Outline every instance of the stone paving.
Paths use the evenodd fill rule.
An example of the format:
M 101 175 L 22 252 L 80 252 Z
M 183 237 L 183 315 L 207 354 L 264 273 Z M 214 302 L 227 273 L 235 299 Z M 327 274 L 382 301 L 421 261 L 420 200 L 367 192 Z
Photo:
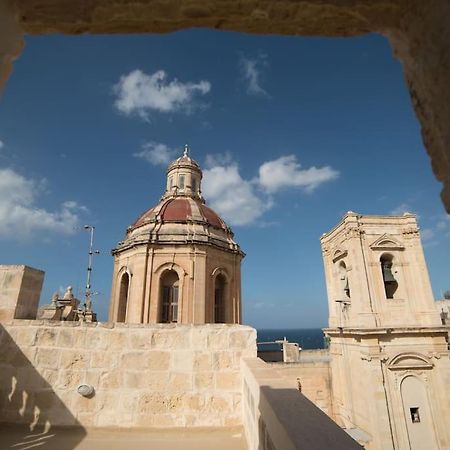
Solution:
M 155 450 L 179 450 L 181 444 L 184 450 L 248 450 L 242 428 L 220 428 L 153 430 L 153 431 L 104 429 L 87 430 L 78 428 L 52 428 L 46 432 L 39 431 L 31 432 L 23 426 L 0 424 L 0 450 L 10 449 L 25 450 L 34 448 L 45 450 Z

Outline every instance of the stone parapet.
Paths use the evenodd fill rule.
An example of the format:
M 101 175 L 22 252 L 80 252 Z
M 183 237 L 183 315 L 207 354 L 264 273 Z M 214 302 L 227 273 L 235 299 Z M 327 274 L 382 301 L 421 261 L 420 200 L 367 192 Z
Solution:
M 249 327 L 237 325 L 150 325 L 14 320 L 0 325 L 0 422 L 17 423 L 33 423 L 39 410 L 38 421 L 43 424 L 47 421 L 53 425 L 74 425 L 86 427 L 136 427 L 149 428 L 241 426 L 241 390 L 242 378 L 240 370 L 241 357 L 256 357 L 256 331 Z M 83 398 L 76 389 L 83 384 L 93 386 L 94 394 Z
M 309 450 L 340 449 L 345 450 L 362 449 L 360 445 L 350 437 L 334 422 L 299 391 L 298 383 L 295 379 L 285 375 L 279 364 L 268 364 L 258 358 L 248 358 L 242 360 L 243 386 L 243 419 L 249 450 L 291 450 L 304 448 Z

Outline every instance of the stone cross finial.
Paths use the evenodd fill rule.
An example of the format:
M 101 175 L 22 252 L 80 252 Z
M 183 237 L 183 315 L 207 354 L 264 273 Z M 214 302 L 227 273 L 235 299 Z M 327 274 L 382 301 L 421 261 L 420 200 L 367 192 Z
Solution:
M 184 149 L 183 156 L 186 157 L 187 157 L 189 152 L 189 148 L 188 144 L 185 144 Z

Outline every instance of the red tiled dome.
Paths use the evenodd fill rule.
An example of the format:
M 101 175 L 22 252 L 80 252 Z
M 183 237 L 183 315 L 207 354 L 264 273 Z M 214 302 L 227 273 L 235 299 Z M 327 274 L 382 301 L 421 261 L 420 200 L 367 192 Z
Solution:
M 170 222 L 176 222 L 181 223 L 195 220 L 196 221 L 204 222 L 211 226 L 225 230 L 228 228 L 224 221 L 210 208 L 199 201 L 186 197 L 180 197 L 166 200 L 156 206 L 151 208 L 145 212 L 131 225 L 130 229 L 135 229 L 147 223 L 155 221 Z

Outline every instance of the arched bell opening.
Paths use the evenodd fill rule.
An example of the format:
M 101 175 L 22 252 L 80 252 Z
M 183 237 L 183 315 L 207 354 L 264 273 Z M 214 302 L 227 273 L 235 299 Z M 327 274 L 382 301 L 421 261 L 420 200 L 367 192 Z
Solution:
M 341 261 L 338 266 L 339 279 L 340 283 L 340 296 L 343 297 L 338 300 L 350 300 L 351 296 L 351 294 L 349 282 L 347 269 L 346 265 L 344 261 Z
M 129 273 L 125 272 L 120 279 L 119 292 L 118 310 L 117 317 L 117 322 L 125 322 L 126 320 L 127 307 L 128 303 L 129 288 L 130 278 Z
M 385 293 L 387 299 L 395 299 L 395 294 L 398 289 L 398 282 L 394 275 L 393 267 L 394 261 L 394 257 L 390 254 L 383 254 L 380 258 L 380 260 L 382 275 L 384 285 Z
M 173 270 L 169 270 L 164 272 L 161 278 L 160 299 L 160 308 L 159 323 L 178 323 L 178 312 L 179 290 L 179 278 L 177 272 Z

